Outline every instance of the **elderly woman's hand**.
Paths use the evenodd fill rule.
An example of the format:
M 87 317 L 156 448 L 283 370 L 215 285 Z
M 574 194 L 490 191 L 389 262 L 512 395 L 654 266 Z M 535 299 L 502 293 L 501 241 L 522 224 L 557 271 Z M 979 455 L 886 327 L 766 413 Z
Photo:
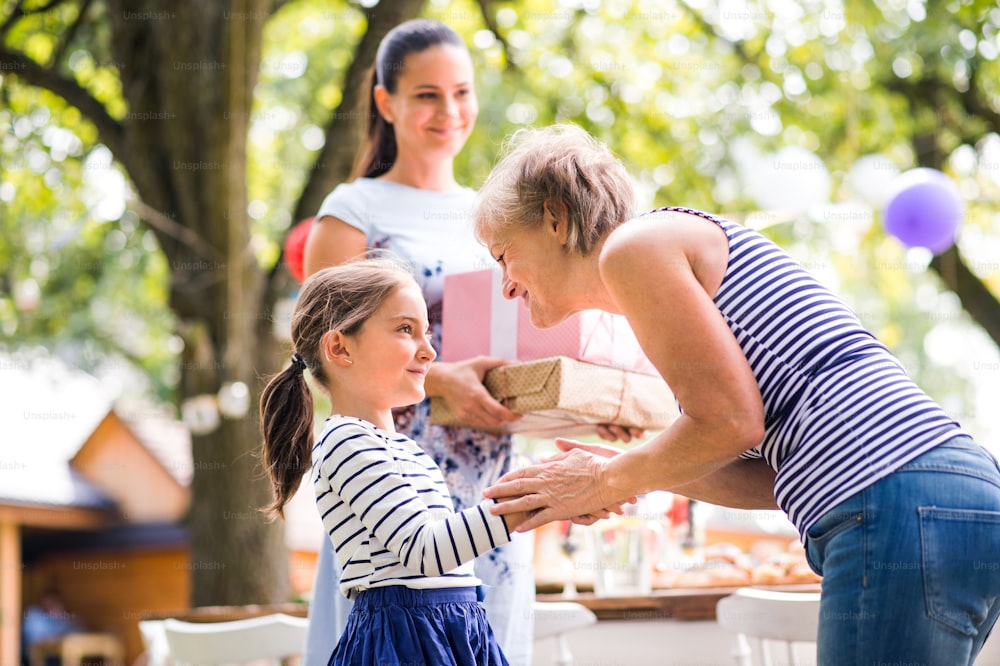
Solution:
M 520 511 L 528 511 L 532 516 L 518 527 L 518 531 L 527 531 L 555 520 L 570 519 L 581 525 L 590 524 L 613 513 L 621 513 L 622 504 L 635 498 L 607 498 L 608 489 L 603 484 L 603 471 L 607 459 L 621 452 L 613 447 L 597 444 L 587 444 L 558 438 L 555 443 L 564 452 L 548 458 L 545 462 L 513 471 L 500 478 L 498 482 L 484 491 L 486 498 L 514 498 L 492 507 L 491 511 L 499 515 Z
M 432 364 L 425 383 L 427 395 L 440 397 L 445 400 L 462 425 L 475 428 L 497 428 L 507 423 L 521 418 L 520 414 L 515 413 L 492 397 L 482 383 L 486 372 L 491 369 L 507 363 L 507 359 L 492 357 L 479 356 L 464 361 L 456 362 L 440 362 Z
M 607 445 L 586 443 L 557 437 L 554 444 L 562 451 L 569 451 L 573 449 L 579 449 L 603 457 L 610 458 L 622 453 L 621 449 Z M 624 511 L 624 504 L 633 504 L 638 500 L 635 496 L 624 501 L 589 514 L 579 516 L 575 516 L 570 519 L 575 525 L 588 526 L 608 517 L 613 514 L 622 515 Z M 628 429 L 638 433 L 638 437 L 642 437 L 643 431 L 635 429 Z

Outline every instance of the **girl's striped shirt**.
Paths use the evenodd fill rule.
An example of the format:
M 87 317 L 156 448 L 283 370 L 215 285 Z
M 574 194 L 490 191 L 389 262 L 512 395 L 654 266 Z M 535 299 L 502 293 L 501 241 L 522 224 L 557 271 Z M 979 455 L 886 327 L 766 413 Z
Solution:
M 755 231 L 729 221 L 692 209 L 672 207 L 661 210 L 694 214 L 717 223 L 729 238 L 729 260 L 724 279 L 713 300 L 746 356 L 758 384 L 765 410 L 765 434 L 761 443 L 742 455 L 746 458 L 762 457 L 777 473 L 775 492 L 777 501 L 803 537 L 813 522 L 841 502 L 937 445 L 964 432 L 945 412 L 911 380 L 898 360 L 861 323 L 853 311 L 776 244 Z
M 456 514 L 440 469 L 409 437 L 384 431 L 362 419 L 332 415 L 312 453 L 312 474 L 318 510 L 343 572 L 339 587 L 346 596 L 353 599 L 360 590 L 397 584 L 417 589 L 479 586 L 481 581 L 473 574 L 473 558 L 511 540 L 502 517 L 490 514 L 491 499 Z

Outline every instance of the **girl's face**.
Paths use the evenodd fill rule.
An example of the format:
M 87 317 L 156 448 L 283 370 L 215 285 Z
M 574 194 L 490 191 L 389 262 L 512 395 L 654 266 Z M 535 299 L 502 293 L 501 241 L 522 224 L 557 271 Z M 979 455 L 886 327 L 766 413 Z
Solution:
M 453 45 L 440 44 L 406 57 L 403 70 L 399 73 L 396 92 L 390 95 L 384 87 L 376 88 L 376 101 L 380 114 L 393 125 L 400 156 L 407 153 L 451 159 L 460 151 L 472 131 L 478 112 L 478 104 L 473 85 L 473 66 L 467 50 Z
M 392 293 L 354 335 L 346 337 L 351 361 L 350 387 L 354 403 L 371 412 L 353 414 L 377 423 L 376 414 L 384 413 L 393 408 L 417 403 L 425 399 L 424 381 L 431 363 L 436 355 L 429 341 L 429 329 L 426 304 L 417 284 L 403 284 Z

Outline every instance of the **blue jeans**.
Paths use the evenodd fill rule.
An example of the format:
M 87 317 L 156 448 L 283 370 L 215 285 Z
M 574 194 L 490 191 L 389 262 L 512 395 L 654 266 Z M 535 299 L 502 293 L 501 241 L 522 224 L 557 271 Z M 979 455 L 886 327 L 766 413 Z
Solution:
M 876 666 L 892 664 L 931 666 L 971 665 L 1000 614 L 1000 467 L 990 453 L 963 435 L 925 453 L 828 512 L 807 531 L 806 550 L 811 568 L 823 576 L 817 663 L 826 666 Z

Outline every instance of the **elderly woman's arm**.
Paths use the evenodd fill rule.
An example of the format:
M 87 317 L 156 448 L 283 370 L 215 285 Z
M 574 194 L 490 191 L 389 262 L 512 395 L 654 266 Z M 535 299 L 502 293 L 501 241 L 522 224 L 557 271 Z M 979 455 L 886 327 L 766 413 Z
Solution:
M 509 508 L 536 512 L 521 528 L 530 529 L 549 521 L 583 515 L 653 490 L 674 490 L 709 497 L 722 481 L 752 469 L 740 482 L 752 487 L 757 498 L 767 471 L 741 465 L 727 469 L 742 452 L 760 443 L 764 432 L 762 398 L 748 361 L 712 299 L 723 277 L 728 258 L 728 244 L 723 230 L 712 223 L 684 214 L 648 216 L 618 228 L 609 236 L 601 253 L 599 268 L 601 280 L 616 309 L 627 317 L 642 347 L 685 409 L 670 427 L 637 448 L 609 459 L 574 450 L 547 464 L 518 470 L 503 485 L 491 487 L 489 496 L 520 496 Z
M 776 509 L 777 505 L 774 496 L 775 472 L 761 458 L 747 459 L 738 458 L 715 473 L 669 490 L 687 497 L 722 506 L 745 509 Z M 555 442 L 557 448 L 564 452 L 574 449 L 579 449 L 601 457 L 611 458 L 623 453 L 622 449 L 602 444 L 581 442 L 569 439 L 557 438 Z
M 629 454 L 610 446 L 557 439 L 555 444 L 565 452 L 576 451 L 578 455 L 571 457 L 562 453 L 541 464 L 508 473 L 486 492 L 486 497 L 503 497 L 516 495 L 521 487 L 517 481 L 527 476 L 538 481 L 536 500 L 544 495 L 544 507 L 536 504 L 535 509 L 544 508 L 548 513 L 539 512 L 521 526 L 521 531 L 530 530 L 552 520 L 571 519 L 581 524 L 590 524 L 608 515 L 606 510 L 573 515 L 574 507 L 587 500 L 571 489 L 578 472 L 589 473 L 591 463 L 585 456 L 597 459 Z M 762 459 L 736 459 L 716 471 L 693 481 L 670 488 L 658 488 L 717 505 L 743 509 L 778 509 L 774 496 L 775 473 Z M 493 513 L 506 513 L 498 504 Z
M 722 506 L 743 509 L 757 509 L 772 510 L 778 508 L 774 494 L 775 472 L 763 460 L 759 459 L 737 459 L 714 473 L 688 483 L 675 487 L 672 491 L 690 498 Z

